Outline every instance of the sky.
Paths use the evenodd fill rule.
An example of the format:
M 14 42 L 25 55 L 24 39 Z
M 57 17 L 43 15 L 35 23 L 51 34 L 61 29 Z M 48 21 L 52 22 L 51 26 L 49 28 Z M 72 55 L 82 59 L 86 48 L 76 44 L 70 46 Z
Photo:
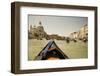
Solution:
M 36 27 L 39 26 L 39 22 L 41 21 L 42 25 L 43 26 L 46 33 L 49 34 L 57 34 L 61 36 L 65 36 L 65 37 L 70 35 L 70 33 L 79 31 L 80 28 L 86 24 L 88 24 L 88 18 L 86 17 L 78 17 L 64 16 L 51 16 L 37 15 L 28 15 L 28 23 L 29 27 L 30 25 L 34 26 L 35 24 Z

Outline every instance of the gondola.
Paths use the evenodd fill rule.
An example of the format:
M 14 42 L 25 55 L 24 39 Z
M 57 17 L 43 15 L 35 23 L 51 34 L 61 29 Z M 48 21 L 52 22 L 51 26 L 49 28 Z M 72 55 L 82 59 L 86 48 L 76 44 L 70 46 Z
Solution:
M 70 58 L 66 55 L 64 53 L 57 45 L 54 40 L 50 40 L 48 43 L 42 50 L 35 58 L 35 60 L 48 60 L 51 59 L 49 60 L 54 59 L 68 59 Z

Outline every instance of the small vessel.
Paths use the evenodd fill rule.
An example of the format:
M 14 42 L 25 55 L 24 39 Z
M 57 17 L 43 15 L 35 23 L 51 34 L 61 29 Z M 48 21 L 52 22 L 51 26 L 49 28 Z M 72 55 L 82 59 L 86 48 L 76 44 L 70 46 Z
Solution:
M 48 43 L 36 57 L 35 60 L 49 60 L 62 59 L 68 59 L 70 58 L 66 55 L 64 53 L 56 44 L 54 40 L 50 40 Z

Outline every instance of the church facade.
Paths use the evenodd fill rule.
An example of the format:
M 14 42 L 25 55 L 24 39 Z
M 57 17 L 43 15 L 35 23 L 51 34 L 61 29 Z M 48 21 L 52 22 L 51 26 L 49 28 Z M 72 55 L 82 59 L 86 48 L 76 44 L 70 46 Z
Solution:
M 46 38 L 47 37 L 47 33 L 45 32 L 41 22 L 39 22 L 39 24 L 36 28 L 35 24 L 34 26 L 30 25 L 28 32 L 28 38 L 31 39 L 40 39 L 41 41 L 42 38 Z

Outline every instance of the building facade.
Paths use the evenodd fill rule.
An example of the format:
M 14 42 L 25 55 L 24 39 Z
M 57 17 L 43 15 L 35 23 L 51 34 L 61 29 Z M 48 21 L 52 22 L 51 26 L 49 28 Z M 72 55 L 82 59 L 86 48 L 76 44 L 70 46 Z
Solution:
M 75 32 L 71 33 L 69 37 L 72 39 L 82 39 L 86 38 L 87 40 L 88 36 L 88 28 L 87 24 L 85 25 L 84 26 L 80 28 L 78 32 Z
M 43 26 L 42 25 L 40 21 L 39 24 L 36 28 L 35 24 L 34 26 L 30 25 L 29 29 L 28 34 L 29 39 L 39 39 L 46 38 L 47 34 L 44 30 Z

